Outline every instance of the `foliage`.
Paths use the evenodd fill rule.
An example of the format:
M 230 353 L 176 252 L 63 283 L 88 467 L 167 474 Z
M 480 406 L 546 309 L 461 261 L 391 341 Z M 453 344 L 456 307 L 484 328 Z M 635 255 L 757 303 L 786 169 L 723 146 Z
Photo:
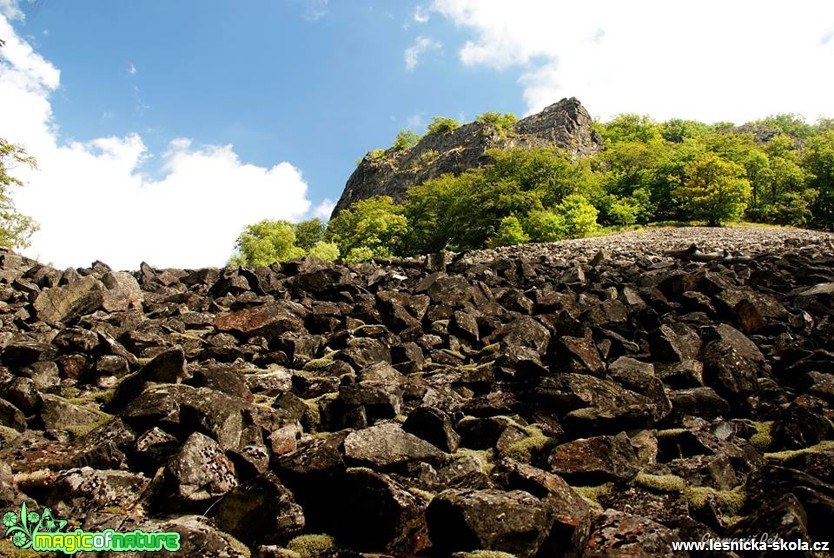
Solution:
M 812 223 L 819 227 L 834 230 L 834 130 L 826 130 L 821 134 L 808 139 L 805 146 L 804 166 L 812 178 L 809 179 L 809 186 L 817 191 L 818 195 L 812 207 L 813 216 Z
M 598 129 L 604 140 L 606 146 L 613 145 L 622 142 L 638 142 L 647 143 L 660 138 L 660 130 L 658 125 L 650 118 L 646 115 L 642 116 L 635 114 L 622 114 L 617 116 L 609 122 L 599 125 Z
M 421 164 L 428 164 L 438 158 L 440 154 L 435 150 L 431 149 L 426 151 L 420 155 L 419 162 Z
M 488 241 L 487 245 L 491 248 L 502 246 L 507 246 L 521 244 L 528 242 L 530 238 L 524 231 L 518 218 L 513 214 L 502 219 L 496 235 Z
M 535 210 L 528 213 L 524 223 L 524 229 L 530 237 L 530 240 L 534 242 L 554 242 L 562 239 L 568 234 L 567 223 L 564 215 L 550 210 Z
M 738 164 L 724 159 L 714 152 L 709 152 L 702 155 L 695 161 L 689 164 L 686 169 L 687 176 L 673 193 L 692 213 L 694 217 L 707 220 L 710 225 L 715 226 L 728 222 L 739 220 L 743 214 L 751 194 L 751 188 L 743 167 Z
M 513 132 L 515 124 L 517 123 L 518 119 L 516 115 L 512 113 L 485 112 L 477 117 L 476 121 L 494 126 L 502 135 L 507 135 Z
M 236 241 L 237 256 L 232 258 L 231 263 L 243 266 L 267 266 L 273 263 L 297 258 L 304 255 L 304 250 L 296 245 L 296 237 L 295 228 L 291 223 L 281 220 L 264 220 L 258 223 L 247 226 Z
M 336 261 L 340 255 L 338 247 L 335 243 L 331 242 L 319 241 L 308 251 L 308 255 L 318 258 L 325 261 Z
M 385 156 L 385 150 L 383 149 L 375 149 L 368 152 L 367 157 L 368 157 L 373 160 L 380 160 L 384 158 Z
M 11 197 L 10 190 L 15 187 L 24 185 L 21 180 L 8 173 L 20 164 L 35 169 L 37 160 L 27 154 L 24 148 L 0 138 L 0 247 L 13 248 L 24 248 L 29 246 L 29 237 L 40 228 L 33 219 L 18 212 Z
M 814 126 L 807 123 L 804 117 L 795 113 L 781 113 L 764 118 L 757 121 L 755 123 L 769 128 L 773 128 L 785 134 L 804 139 L 809 137 L 814 134 Z
M 317 217 L 309 220 L 300 222 L 294 226 L 295 230 L 296 246 L 308 251 L 314 247 L 318 243 L 325 239 L 326 231 L 326 227 Z
M 566 231 L 569 236 L 576 237 L 584 236 L 594 231 L 598 228 L 597 220 L 598 212 L 596 208 L 583 196 L 579 194 L 572 194 L 566 197 L 562 203 L 558 205 L 556 209 L 564 215 L 565 221 Z
M 400 130 L 397 135 L 392 146 L 394 150 L 400 151 L 412 148 L 419 142 L 420 138 L 417 134 L 410 130 Z
M 427 128 L 427 135 L 444 133 L 452 131 L 461 126 L 455 119 L 440 116 L 436 116 Z
M 670 119 L 660 125 L 660 134 L 664 140 L 675 143 L 681 143 L 687 139 L 697 138 L 710 130 L 707 125 L 697 121 L 680 119 Z
M 390 257 L 397 252 L 407 229 L 407 221 L 403 213 L 402 206 L 394 205 L 392 198 L 385 196 L 379 196 L 358 201 L 349 208 L 342 211 L 328 224 L 328 236 L 337 245 L 340 254 L 345 254 L 345 261 L 362 261 L 377 257 Z

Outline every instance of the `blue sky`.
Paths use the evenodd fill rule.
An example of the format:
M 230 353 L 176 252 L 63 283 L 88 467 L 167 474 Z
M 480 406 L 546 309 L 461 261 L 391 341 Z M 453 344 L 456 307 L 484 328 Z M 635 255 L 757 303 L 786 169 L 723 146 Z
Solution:
M 822 115 L 833 116 L 834 82 L 825 68 L 834 67 L 834 4 L 826 1 L 798 0 L 787 23 L 780 2 L 738 0 L 732 4 L 711 0 L 670 2 L 603 0 L 588 7 L 554 0 L 438 0 L 432 1 L 286 0 L 218 1 L 0 0 L 0 36 L 8 43 L 0 53 L 0 136 L 25 146 L 41 163 L 38 172 L 20 171 L 28 185 L 14 195 L 19 208 L 42 224 L 26 254 L 60 266 L 83 266 L 98 258 L 118 268 L 134 269 L 143 260 L 158 266 L 194 267 L 224 264 L 243 225 L 267 218 L 300 219 L 328 215 L 357 159 L 370 149 L 389 146 L 398 130 L 411 127 L 420 133 L 435 114 L 470 120 L 486 110 L 527 114 L 567 96 L 577 96 L 597 118 L 633 111 L 660 119 L 680 117 L 741 122 L 779 112 L 799 112 L 812 121 Z

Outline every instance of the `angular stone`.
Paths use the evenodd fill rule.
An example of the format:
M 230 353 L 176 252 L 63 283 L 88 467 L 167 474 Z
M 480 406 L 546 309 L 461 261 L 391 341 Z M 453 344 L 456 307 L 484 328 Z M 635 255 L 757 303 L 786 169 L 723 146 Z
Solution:
M 387 423 L 354 432 L 348 435 L 344 443 L 344 453 L 346 458 L 360 463 L 367 464 L 377 467 L 386 467 L 413 461 L 439 462 L 443 457 L 443 452 L 433 445 L 403 430 L 398 424 Z
M 535 556 L 550 532 L 552 520 L 545 505 L 529 493 L 518 490 L 507 492 L 496 490 L 468 490 L 450 489 L 442 492 L 433 499 L 426 510 L 426 519 L 433 548 L 446 557 L 453 552 L 481 549 L 508 552 L 519 558 L 531 558 Z
M 405 431 L 425 440 L 444 451 L 452 453 L 456 451 L 460 443 L 460 436 L 454 429 L 449 415 L 441 410 L 436 408 L 422 406 L 411 412 L 402 427 Z
M 141 309 L 144 296 L 140 286 L 135 278 L 130 273 L 124 272 L 108 272 L 102 278 L 102 282 L 106 289 L 103 294 L 103 300 L 102 305 L 103 309 L 109 312 L 125 311 L 131 308 L 136 308 Z
M 49 288 L 39 293 L 33 305 L 39 319 L 54 324 L 71 320 L 93 312 L 101 306 L 104 300 L 104 286 L 99 280 L 92 276 L 88 276 L 64 286 Z
M 673 550 L 672 543 L 681 542 L 680 538 L 670 529 L 661 524 L 644 517 L 609 509 L 596 519 L 582 558 L 597 558 L 619 556 L 633 558 L 673 558 L 681 556 L 681 551 Z
M 634 449 L 625 433 L 621 433 L 615 436 L 601 436 L 573 441 L 557 446 L 550 455 L 549 464 L 552 472 L 562 475 L 570 481 L 586 484 L 599 484 L 610 481 L 624 481 L 632 479 L 639 471 L 639 463 Z
M 798 397 L 787 407 L 779 418 L 774 422 L 771 432 L 773 450 L 791 450 L 800 449 L 812 446 L 825 439 L 831 439 L 834 435 L 834 427 L 832 427 L 830 407 L 823 401 L 810 395 L 803 395 Z
M 220 332 L 234 332 L 250 336 L 257 335 L 278 335 L 285 332 L 303 332 L 303 319 L 306 315 L 306 310 L 300 305 L 290 301 L 280 301 L 221 315 L 216 318 L 213 325 Z
M 170 493 L 184 506 L 204 505 L 224 495 L 237 486 L 234 464 L 224 455 L 223 450 L 215 441 L 199 432 L 195 432 L 189 436 L 180 450 L 166 467 L 166 482 L 170 487 Z M 168 507 L 165 503 L 161 502 L 163 506 Z
M 347 470 L 344 480 L 333 500 L 333 504 L 342 520 L 336 524 L 333 533 L 337 539 L 352 548 L 366 552 L 398 551 L 413 555 L 425 545 L 420 539 L 425 503 L 385 474 L 364 468 L 352 468 Z
M 266 473 L 230 490 L 210 509 L 208 516 L 213 518 L 219 529 L 232 535 L 249 546 L 254 546 L 262 544 L 284 543 L 302 531 L 305 525 L 303 509 L 295 501 L 291 493 L 273 473 Z

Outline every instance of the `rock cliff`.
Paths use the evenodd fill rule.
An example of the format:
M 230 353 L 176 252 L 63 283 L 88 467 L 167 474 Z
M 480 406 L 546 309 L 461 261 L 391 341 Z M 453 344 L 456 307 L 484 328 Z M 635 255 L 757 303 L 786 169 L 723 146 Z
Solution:
M 448 132 L 425 135 L 414 148 L 402 150 L 390 149 L 381 154 L 368 153 L 347 181 L 344 191 L 333 212 L 333 217 L 357 201 L 379 195 L 387 195 L 400 202 L 408 189 L 446 173 L 458 174 L 486 163 L 485 151 L 492 149 L 505 149 L 513 147 L 558 147 L 578 156 L 588 156 L 601 148 L 601 138 L 591 130 L 592 117 L 576 98 L 561 100 L 538 113 L 519 120 L 511 133 L 504 133 L 493 125 L 475 121 Z

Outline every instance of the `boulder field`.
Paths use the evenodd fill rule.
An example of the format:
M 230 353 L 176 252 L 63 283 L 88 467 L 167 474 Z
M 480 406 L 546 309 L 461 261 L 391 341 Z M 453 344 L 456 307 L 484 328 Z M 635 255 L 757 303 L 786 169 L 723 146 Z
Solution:
M 791 229 L 657 229 L 589 239 L 345 266 L 306 258 L 256 269 L 156 269 L 144 263 L 137 272 L 118 272 L 97 261 L 90 268 L 59 270 L 2 250 L 0 258 L 0 512 L 49 509 L 71 529 L 181 532 L 182 555 L 213 557 L 476 557 L 559 558 L 686 556 L 671 547 L 676 541 L 770 536 L 811 542 L 830 541 L 834 510 L 834 234 Z M 14 555 L 10 540 L 2 540 L 0 555 Z M 704 551 L 693 555 L 734 556 L 730 551 Z M 797 550 L 792 556 L 826 556 Z

